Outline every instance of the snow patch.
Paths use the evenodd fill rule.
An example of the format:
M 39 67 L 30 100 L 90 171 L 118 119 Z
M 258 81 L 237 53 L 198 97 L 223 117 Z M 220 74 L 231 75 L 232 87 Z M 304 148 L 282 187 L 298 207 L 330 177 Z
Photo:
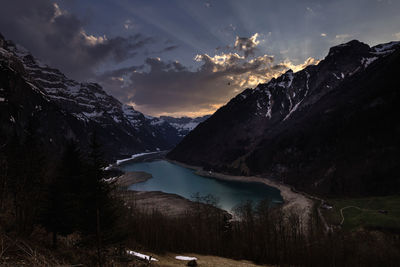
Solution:
M 13 49 L 14 53 L 19 57 L 23 57 L 27 55 L 29 55 L 29 51 L 24 47 L 18 44 L 16 44 L 15 47 L 15 49 Z
M 286 96 L 289 101 L 289 110 L 292 110 L 293 105 L 292 100 L 289 94 L 287 93 L 286 92 Z
M 82 112 L 83 115 L 89 118 L 100 117 L 104 114 L 103 113 L 102 111 L 98 112 L 94 111 L 90 113 L 86 112 Z
M 309 81 L 310 75 L 307 71 L 306 74 L 307 78 L 306 85 L 306 91 L 304 95 L 304 97 L 307 96 L 309 89 Z
M 185 261 L 197 260 L 197 259 L 196 257 L 182 256 L 176 256 L 175 259 Z
M 388 43 L 380 45 L 374 47 L 374 51 L 377 52 L 384 52 L 390 50 L 395 47 L 395 46 L 400 45 L 400 42 L 392 42 Z M 393 49 L 391 52 L 394 51 Z
M 341 79 L 336 73 L 332 73 L 335 77 L 336 79 L 340 80 Z
M 116 177 L 104 178 L 103 181 L 107 183 L 111 183 L 115 181 L 118 177 L 119 176 L 114 176 Z M 110 169 L 109 167 L 105 167 L 104 170 L 106 170 L 106 171 Z
M 135 251 L 127 250 L 127 252 L 126 250 L 127 254 L 132 255 L 134 256 L 145 260 L 158 261 L 158 260 L 150 256 L 136 252 Z
M 165 121 L 162 119 L 154 119 L 149 123 L 154 126 L 155 126 L 163 124 Z
M 377 57 L 374 57 L 370 58 L 363 58 L 361 61 L 362 65 L 363 63 L 364 68 L 367 68 L 368 66 L 369 65 L 373 62 L 379 58 Z
M 288 81 L 281 81 L 281 82 L 277 84 L 281 87 L 289 88 L 291 85 L 293 81 L 294 75 L 293 77 L 293 72 L 291 71 L 289 71 L 285 73 L 282 77 L 286 78 L 284 79 Z
M 27 83 L 28 84 L 36 91 L 38 92 L 44 96 L 46 95 L 41 91 L 43 90 L 40 90 L 37 86 L 32 83 L 28 81 L 26 81 Z
M 349 76 L 351 76 L 358 72 L 361 68 L 360 67 L 359 65 L 357 68 L 350 73 L 349 72 Z
M 290 117 L 292 113 L 296 111 L 298 107 L 302 102 L 304 99 L 300 101 L 294 106 L 283 120 L 284 121 Z
M 184 124 L 174 123 L 170 123 L 171 127 L 172 126 L 179 131 L 180 130 L 184 130 L 191 131 L 195 128 L 196 128 L 199 123 L 197 122 L 191 122 Z
M 72 113 L 76 118 L 85 122 L 88 122 L 88 118 L 86 117 L 82 114 L 76 113 Z
M 120 123 L 122 121 L 116 116 L 112 116 L 113 120 L 117 123 Z
M 142 156 L 151 154 L 158 153 L 158 151 L 156 152 L 148 152 L 135 154 L 133 155 L 129 158 L 118 160 L 116 161 L 116 165 L 120 165 L 122 163 L 136 158 Z
M 262 109 L 262 108 L 258 100 L 257 99 L 256 105 L 257 103 L 257 108 L 258 110 Z
M 97 97 L 95 98 L 106 98 L 107 96 L 103 94 L 95 93 L 93 94 Z
M 12 55 L 9 51 L 5 49 L 0 47 L 0 54 L 4 55 L 2 56 L 10 57 Z
M 270 119 L 272 116 L 272 95 L 270 91 L 268 90 L 266 91 L 268 98 L 268 102 L 267 111 L 265 116 Z
M 52 81 L 40 78 L 35 78 L 35 80 L 41 82 L 51 84 L 55 84 L 59 85 L 57 84 L 62 84 L 62 81 Z

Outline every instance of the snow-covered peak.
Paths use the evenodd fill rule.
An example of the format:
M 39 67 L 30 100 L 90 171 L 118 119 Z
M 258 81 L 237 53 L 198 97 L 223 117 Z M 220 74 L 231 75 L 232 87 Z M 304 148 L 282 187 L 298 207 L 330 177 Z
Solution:
M 211 116 L 207 115 L 205 116 L 193 118 L 187 117 L 176 118 L 167 116 L 161 116 L 160 119 L 161 119 L 168 123 L 178 131 L 179 135 L 183 137 L 183 136 L 187 135 L 190 131 L 194 130 L 200 123 L 206 120 Z
M 280 77 L 281 79 L 281 80 L 278 84 L 280 87 L 289 88 L 291 85 L 293 81 L 294 75 L 293 76 L 293 72 L 290 68 L 287 72 Z
M 124 105 L 126 104 L 122 105 L 122 109 L 124 114 L 125 114 L 126 117 L 130 118 L 137 117 L 142 115 L 143 114 L 135 110 L 134 109 L 132 106 L 128 105 Z
M 192 122 L 190 122 L 183 124 L 175 123 L 171 123 L 172 126 L 179 130 L 191 131 L 200 123 L 196 122 L 190 121 Z
M 150 120 L 151 125 L 161 125 L 165 123 L 166 122 L 162 119 L 153 117 L 154 118 Z
M 396 48 L 400 46 L 400 41 L 393 41 L 388 43 L 376 45 L 377 46 L 372 47 L 373 51 L 377 53 L 389 52 L 393 52 Z
M 340 45 L 331 48 L 327 57 L 317 66 L 310 66 L 300 71 L 295 73 L 291 70 L 289 70 L 279 77 L 275 79 L 271 79 L 267 84 L 259 84 L 249 95 L 246 90 L 234 98 L 233 104 L 242 103 L 249 106 L 253 114 L 260 119 L 269 119 L 271 123 L 287 121 L 292 117 L 294 113 L 301 111 L 305 107 L 309 106 L 315 103 L 322 97 L 332 91 L 344 81 L 348 78 L 370 67 L 375 62 L 400 48 L 400 42 L 393 42 L 376 46 L 372 48 L 361 42 L 354 40 L 347 43 Z M 313 75 L 317 69 L 319 72 L 318 76 Z

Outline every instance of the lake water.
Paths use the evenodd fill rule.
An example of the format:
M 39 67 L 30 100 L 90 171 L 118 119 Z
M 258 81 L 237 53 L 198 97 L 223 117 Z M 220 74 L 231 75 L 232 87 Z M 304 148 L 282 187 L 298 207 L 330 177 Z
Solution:
M 126 163 L 121 165 L 120 168 L 125 171 L 143 171 L 152 174 L 153 178 L 141 183 L 135 184 L 129 187 L 130 190 L 147 191 L 161 191 L 180 195 L 188 199 L 193 199 L 193 195 L 198 193 L 202 196 L 211 194 L 219 199 L 219 206 L 223 209 L 230 211 L 238 204 L 244 201 L 250 200 L 256 202 L 265 199 L 269 199 L 274 202 L 283 202 L 279 189 L 260 183 L 253 183 L 230 181 L 223 181 L 197 175 L 194 171 L 169 162 L 164 160 L 156 160 L 156 161 L 133 163 Z

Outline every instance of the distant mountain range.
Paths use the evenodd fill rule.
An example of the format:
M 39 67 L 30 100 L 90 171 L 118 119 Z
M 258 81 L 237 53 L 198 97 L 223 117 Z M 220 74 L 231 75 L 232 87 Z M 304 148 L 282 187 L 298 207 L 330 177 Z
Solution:
M 0 36 L 0 146 L 5 145 L 13 135 L 23 138 L 28 123 L 34 125 L 44 147 L 53 150 L 58 150 L 69 138 L 77 141 L 85 148 L 88 144 L 90 133 L 96 131 L 108 159 L 112 160 L 139 152 L 171 149 L 191 130 L 204 119 L 179 118 L 165 117 L 159 118 L 147 116 L 122 103 L 104 91 L 101 86 L 95 83 L 80 83 L 69 78 L 59 71 L 44 64 L 24 48 Z
M 180 137 L 184 137 L 185 136 L 191 131 L 195 128 L 196 128 L 198 124 L 208 119 L 211 115 L 207 115 L 199 117 L 193 118 L 186 117 L 176 118 L 168 116 L 162 116 L 159 118 L 167 122 L 172 126 L 178 131 Z
M 167 156 L 171 159 L 193 165 L 203 166 L 207 169 L 233 174 L 254 175 L 275 178 L 309 192 L 335 195 L 360 194 L 391 194 L 400 192 L 400 121 L 399 117 L 400 89 L 399 77 L 400 73 L 400 42 L 393 42 L 372 47 L 355 40 L 331 48 L 327 56 L 317 65 L 309 66 L 295 74 L 291 69 L 278 78 L 259 85 L 254 89 L 246 89 L 186 136 Z

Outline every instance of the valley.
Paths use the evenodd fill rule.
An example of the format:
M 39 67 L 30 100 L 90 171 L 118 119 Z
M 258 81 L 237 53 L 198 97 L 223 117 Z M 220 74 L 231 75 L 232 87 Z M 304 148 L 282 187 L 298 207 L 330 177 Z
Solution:
M 400 123 L 398 115 L 400 96 L 400 35 L 398 31 L 400 2 L 367 0 L 361 5 L 356 1 L 282 1 L 278 2 L 252 1 L 108 1 L 15 0 L 2 3 L 0 14 L 0 266 L 217 266 L 302 266 L 306 267 L 367 266 L 397 266 L 400 260 Z

